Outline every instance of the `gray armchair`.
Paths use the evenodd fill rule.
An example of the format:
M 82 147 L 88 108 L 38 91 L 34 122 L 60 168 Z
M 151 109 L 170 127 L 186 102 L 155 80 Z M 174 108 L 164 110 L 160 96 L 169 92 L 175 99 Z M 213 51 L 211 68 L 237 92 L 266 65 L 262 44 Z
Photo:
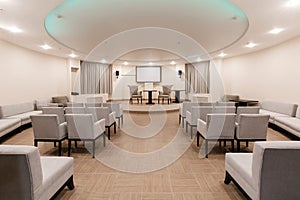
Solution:
M 65 117 L 66 117 L 68 132 L 68 156 L 70 156 L 71 150 L 71 142 L 74 141 L 91 141 L 92 143 L 92 156 L 94 159 L 95 155 L 95 143 L 97 139 L 101 136 L 103 137 L 103 144 L 105 147 L 105 120 L 103 119 L 100 120 L 95 122 L 94 121 L 92 114 L 66 114 Z
M 56 114 L 58 116 L 59 122 L 60 124 L 65 122 L 64 109 L 63 107 L 43 107 L 42 109 L 42 113 L 45 114 Z
M 59 119 L 57 115 L 55 114 L 44 114 L 40 115 L 31 115 L 32 126 L 34 135 L 34 146 L 38 146 L 38 142 L 58 142 L 59 146 L 58 155 L 61 156 L 62 141 L 67 138 L 67 130 L 66 123 L 59 123 Z
M 114 103 L 110 102 L 111 103 L 103 103 L 103 107 L 108 107 L 109 109 L 110 114 L 112 112 L 116 113 L 115 114 L 115 118 L 118 119 L 118 126 L 120 127 L 122 122 L 123 125 L 123 108 L 122 104 L 118 103 Z
M 163 103 L 165 98 L 167 99 L 169 105 L 170 102 L 171 104 L 171 90 L 173 86 L 174 85 L 163 85 L 162 87 L 162 91 L 159 91 L 158 100 L 158 104 L 160 101 L 160 99 L 162 99 L 162 103 Z
M 115 114 L 114 112 L 110 112 L 108 107 L 89 107 L 91 108 L 86 108 L 86 112 L 93 115 L 94 119 L 94 120 L 99 121 L 97 120 L 105 119 L 105 126 L 108 130 L 108 138 L 110 141 L 110 130 L 111 126 L 114 126 L 114 132 L 116 135 L 116 125 Z
M 206 118 L 206 121 L 201 120 L 203 119 L 198 119 L 197 128 L 197 146 L 199 146 L 199 137 L 201 136 L 205 141 L 205 154 L 207 159 L 208 157 L 208 141 L 231 141 L 232 149 L 233 152 L 234 150 L 234 140 L 235 122 L 236 114 L 229 113 L 231 114 L 208 114 Z
M 73 158 L 49 156 L 40 156 L 38 148 L 32 146 L 18 145 L 0 145 L 0 186 L 1 200 L 28 199 L 41 200 L 50 199 L 62 188 L 66 186 L 71 190 L 74 190 L 73 177 Z
M 268 122 L 270 117 L 269 115 L 257 114 L 240 114 L 237 123 L 235 138 L 237 141 L 237 151 L 240 151 L 240 144 L 241 140 L 246 142 L 246 146 L 248 146 L 248 141 L 264 141 L 266 140 L 267 134 Z
M 133 103 L 133 99 L 136 98 L 138 103 L 139 103 L 139 99 L 140 99 L 142 104 L 142 91 L 138 91 L 138 86 L 136 85 L 128 85 L 130 92 L 130 98 L 129 103 Z

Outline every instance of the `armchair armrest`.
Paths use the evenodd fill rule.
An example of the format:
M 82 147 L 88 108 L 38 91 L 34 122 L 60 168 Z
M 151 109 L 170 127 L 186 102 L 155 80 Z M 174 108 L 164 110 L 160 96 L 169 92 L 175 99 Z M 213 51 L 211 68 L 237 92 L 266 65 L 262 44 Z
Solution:
M 103 132 L 104 134 L 105 128 L 105 119 L 101 119 L 101 120 L 95 122 L 94 125 L 94 137 L 96 137 L 102 134 Z
M 200 119 L 198 119 L 197 122 L 197 131 L 201 133 L 202 134 L 206 134 L 207 132 L 207 126 L 208 126 L 206 122 Z
M 60 138 L 62 138 L 66 136 L 67 136 L 67 123 L 66 122 L 59 124 L 59 125 L 58 129 L 59 127 L 59 134 Z

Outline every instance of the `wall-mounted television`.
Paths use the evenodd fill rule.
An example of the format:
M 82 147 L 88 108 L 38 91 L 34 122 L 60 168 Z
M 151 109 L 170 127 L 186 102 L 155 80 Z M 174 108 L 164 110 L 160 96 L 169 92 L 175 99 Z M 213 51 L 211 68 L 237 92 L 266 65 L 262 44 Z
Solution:
M 136 82 L 139 83 L 149 83 L 151 82 L 156 83 L 161 82 L 161 66 L 136 66 Z

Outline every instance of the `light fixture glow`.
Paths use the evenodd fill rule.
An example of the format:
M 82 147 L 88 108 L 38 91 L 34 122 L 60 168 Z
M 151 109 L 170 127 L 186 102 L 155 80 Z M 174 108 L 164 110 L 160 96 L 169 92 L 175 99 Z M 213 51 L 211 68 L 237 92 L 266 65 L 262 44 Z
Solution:
M 201 62 L 202 60 L 199 56 L 196 60 L 196 62 Z
M 77 57 L 77 55 L 73 53 L 69 54 L 69 56 L 73 58 Z
M 255 43 L 249 42 L 244 46 L 248 48 L 252 48 L 258 45 Z
M 285 5 L 287 7 L 294 7 L 300 5 L 300 1 L 298 0 L 290 0 L 286 2 Z
M 107 62 L 104 58 L 103 60 L 102 58 L 101 63 L 106 63 Z
M 171 61 L 170 63 L 171 65 L 175 65 L 177 63 L 175 61 Z
M 125 65 L 127 65 L 130 64 L 126 61 L 122 63 Z
M 149 62 L 149 65 L 153 65 L 153 63 L 151 62 Z
M 271 34 L 278 34 L 283 31 L 285 30 L 282 28 L 275 28 L 270 31 L 268 32 Z
M 46 44 L 42 45 L 40 47 L 46 50 L 51 49 L 52 49 L 52 47 Z
M 15 26 L 12 26 L 8 27 L 2 27 L 5 29 L 13 33 L 18 33 L 23 32 L 21 29 Z
M 224 57 L 228 54 L 226 54 L 222 52 L 222 54 L 221 52 L 218 56 L 220 57 Z

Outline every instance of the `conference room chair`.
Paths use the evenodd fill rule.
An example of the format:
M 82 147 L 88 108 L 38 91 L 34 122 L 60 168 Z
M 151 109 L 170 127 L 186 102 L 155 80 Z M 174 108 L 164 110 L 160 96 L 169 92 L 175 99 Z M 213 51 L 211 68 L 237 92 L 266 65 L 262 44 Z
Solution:
M 246 146 L 248 147 L 248 142 L 251 141 L 265 141 L 267 136 L 267 134 L 268 122 L 270 117 L 269 115 L 261 114 L 240 114 L 237 122 L 235 138 L 237 142 L 237 150 L 239 153 L 240 149 L 240 142 L 246 142 Z
M 182 127 L 184 128 L 184 120 L 186 117 L 186 112 L 191 110 L 192 106 L 199 106 L 199 104 L 198 103 L 184 102 L 180 104 L 179 107 L 179 124 L 182 123 Z
M 68 133 L 68 156 L 70 156 L 71 152 L 71 142 L 73 141 L 77 141 L 92 142 L 92 156 L 94 159 L 95 155 L 96 140 L 101 136 L 103 137 L 103 144 L 105 147 L 105 119 L 102 119 L 98 121 L 94 121 L 93 116 L 92 114 L 66 114 L 65 117 L 66 117 Z
M 86 114 L 86 108 L 84 107 L 66 107 L 65 110 L 65 114 Z
M 85 106 L 86 108 L 91 107 L 102 107 L 103 104 L 102 103 L 90 102 L 89 103 L 85 103 Z
M 103 103 L 103 107 L 108 107 L 110 113 L 113 112 L 115 113 L 115 117 L 118 121 L 118 126 L 120 127 L 123 122 L 123 107 L 121 103 L 118 103 L 110 102 L 108 103 Z
M 91 108 L 86 108 L 86 112 L 93 115 L 95 121 L 102 120 L 100 119 L 105 119 L 105 126 L 107 129 L 108 138 L 110 141 L 110 135 L 111 131 L 110 130 L 111 126 L 114 126 L 114 134 L 116 134 L 116 125 L 115 114 L 114 112 L 110 112 L 108 107 L 89 107 Z
M 31 115 L 32 126 L 34 135 L 34 146 L 38 147 L 38 142 L 58 142 L 58 155 L 61 156 L 62 145 L 62 141 L 66 139 L 68 134 L 67 133 L 67 127 L 66 123 L 59 123 L 59 120 L 58 115 L 54 114 L 42 114 L 40 115 Z
M 237 116 L 235 117 L 237 117 L 236 121 L 238 121 L 239 115 L 242 114 L 259 114 L 259 111 L 260 107 L 256 106 L 238 106 L 237 109 L 237 113 L 236 111 Z
M 136 85 L 128 85 L 130 93 L 130 98 L 129 103 L 133 103 L 133 99 L 137 99 L 138 104 L 140 99 L 141 103 L 142 103 L 142 91 L 138 91 L 138 86 Z
M 73 175 L 73 158 L 52 156 L 40 156 L 38 148 L 33 146 L 19 145 L 0 145 L 0 198 L 2 200 L 43 200 L 54 199 L 55 195 L 67 185 L 70 190 L 74 190 Z
M 207 114 L 206 118 L 206 122 L 200 119 L 198 119 L 197 126 L 197 146 L 199 146 L 199 142 L 200 136 L 205 140 L 205 155 L 207 159 L 208 157 L 208 142 L 211 141 L 231 141 L 232 151 L 234 151 L 234 140 L 235 122 L 236 114 L 231 113 L 223 114 Z
M 300 199 L 300 192 L 299 188 L 300 182 L 300 159 L 299 161 L 300 153 L 300 141 L 269 141 L 267 142 L 255 142 L 254 144 L 253 153 L 226 153 L 225 160 L 225 165 L 226 175 L 224 183 L 228 184 L 232 181 L 247 194 L 246 199 L 261 200 L 293 200 Z
M 167 99 L 168 105 L 171 101 L 171 90 L 173 86 L 174 85 L 163 85 L 162 87 L 162 91 L 159 91 L 158 98 L 158 104 L 160 103 L 160 99 L 162 99 L 162 103 L 164 103 L 164 99 Z

